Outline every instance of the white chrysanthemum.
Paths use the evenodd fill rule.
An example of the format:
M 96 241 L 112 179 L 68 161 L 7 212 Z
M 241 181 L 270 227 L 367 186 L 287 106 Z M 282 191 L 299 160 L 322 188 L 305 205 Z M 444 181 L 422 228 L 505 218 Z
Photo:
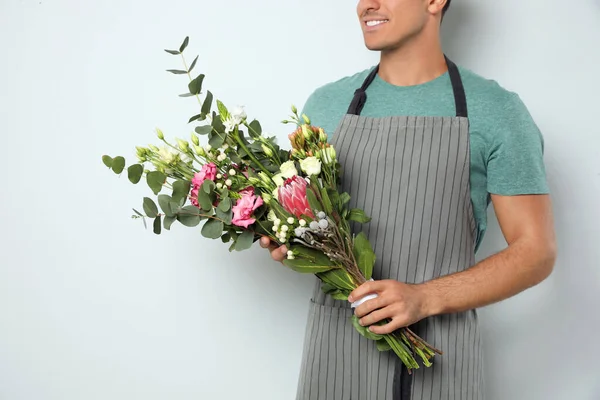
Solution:
M 307 175 L 311 176 L 314 175 L 319 175 L 321 172 L 321 161 L 316 158 L 311 156 L 312 157 L 307 157 L 307 158 L 300 161 L 300 166 L 303 172 L 304 171 Z
M 280 166 L 280 171 L 281 175 L 285 178 L 291 178 L 296 175 L 298 175 L 298 172 L 293 161 L 287 161 Z

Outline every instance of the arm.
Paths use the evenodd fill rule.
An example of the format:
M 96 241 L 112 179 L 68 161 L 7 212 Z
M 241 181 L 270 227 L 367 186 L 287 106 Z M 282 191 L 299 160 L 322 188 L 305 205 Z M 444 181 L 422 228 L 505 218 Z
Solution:
M 556 248 L 550 197 L 546 195 L 504 196 L 492 195 L 493 204 L 501 228 L 508 245 L 506 249 L 482 261 L 465 271 L 416 285 L 410 285 L 391 280 L 368 282 L 351 293 L 350 301 L 360 298 L 369 293 L 378 293 L 378 298 L 366 302 L 356 309 L 356 313 L 361 319 L 361 324 L 366 326 L 374 324 L 385 318 L 391 318 L 392 322 L 382 326 L 372 326 L 371 330 L 376 333 L 389 333 L 401 327 L 407 326 L 427 317 L 440 314 L 459 312 L 485 306 L 511 297 L 543 281 L 552 271 L 556 255 Z

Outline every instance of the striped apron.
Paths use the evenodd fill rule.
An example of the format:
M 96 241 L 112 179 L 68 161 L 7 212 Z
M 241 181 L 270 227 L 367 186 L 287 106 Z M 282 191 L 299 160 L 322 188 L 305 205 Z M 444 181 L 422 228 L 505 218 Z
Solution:
M 372 219 L 368 224 L 352 223 L 353 232 L 365 231 L 377 256 L 373 279 L 392 279 L 408 283 L 419 283 L 467 269 L 475 263 L 476 226 L 470 196 L 470 149 L 466 99 L 459 71 L 454 63 L 446 59 L 454 93 L 456 108 L 456 117 L 395 116 L 378 118 L 359 116 L 366 101 L 366 90 L 376 76 L 378 68 L 374 69 L 357 91 L 347 113 L 335 131 L 332 141 L 343 169 L 342 189 L 351 195 L 351 207 L 363 208 Z M 353 313 L 348 302 L 335 300 L 323 293 L 317 280 L 310 304 L 297 396 L 297 400 L 478 400 L 484 398 L 481 343 L 476 310 L 427 318 L 412 326 L 415 332 L 445 354 L 434 358 L 432 367 L 414 370 L 411 376 L 393 352 L 379 352 L 374 342 L 361 337 L 349 321 Z

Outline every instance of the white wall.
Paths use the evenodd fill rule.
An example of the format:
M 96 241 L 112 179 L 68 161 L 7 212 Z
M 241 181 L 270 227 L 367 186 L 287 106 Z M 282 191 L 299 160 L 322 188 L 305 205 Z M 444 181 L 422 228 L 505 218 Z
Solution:
M 240 103 L 270 131 L 285 139 L 286 127 L 279 124 L 292 102 L 301 105 L 316 86 L 374 64 L 377 55 L 366 52 L 354 14 L 355 3 L 341 0 L 175 1 L 108 0 L 91 2 L 71 0 L 1 0 L 0 9 L 0 123 L 2 139 L 0 202 L 0 399 L 274 399 L 294 398 L 310 285 L 308 277 L 295 275 L 272 262 L 261 248 L 230 255 L 225 247 L 202 239 L 198 231 L 180 227 L 158 238 L 128 217 L 148 191 L 108 172 L 99 161 L 103 153 L 133 156 L 133 147 L 153 140 L 153 128 L 160 125 L 169 137 L 190 135 L 185 119 L 197 110 L 193 101 L 176 97 L 185 90 L 185 79 L 164 73 L 164 69 L 179 67 L 178 61 L 161 50 L 177 46 L 184 36 L 191 35 L 190 53 L 200 53 L 198 68 L 207 74 L 206 86 L 227 103 Z M 600 320 L 599 267 L 600 126 L 598 119 L 600 8 L 599 1 L 519 0 L 487 1 L 455 0 L 444 26 L 446 51 L 454 60 L 517 91 L 526 102 L 546 137 L 546 157 L 555 206 L 560 255 L 554 274 L 538 288 L 481 312 L 485 336 L 488 400 L 599 399 L 598 369 Z M 504 244 L 497 225 L 493 222 L 480 256 L 499 250 Z

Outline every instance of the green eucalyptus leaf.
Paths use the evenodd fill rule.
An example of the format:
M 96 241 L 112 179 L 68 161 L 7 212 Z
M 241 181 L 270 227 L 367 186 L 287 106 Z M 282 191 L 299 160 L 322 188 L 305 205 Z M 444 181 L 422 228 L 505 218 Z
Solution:
M 223 197 L 218 206 L 218 209 L 223 212 L 227 212 L 227 211 L 231 210 L 232 204 L 231 199 L 230 199 L 227 197 L 224 198 Z
M 199 126 L 195 128 L 195 132 L 201 135 L 206 135 L 212 132 L 213 128 L 211 125 L 206 125 L 204 126 Z
M 211 196 L 203 190 L 199 190 L 198 193 L 198 201 L 202 209 L 207 212 L 212 211 L 213 208 Z
M 103 155 L 102 158 L 103 163 L 109 168 L 112 168 L 113 159 L 109 156 L 107 155 Z
M 144 171 L 143 166 L 140 164 L 135 164 L 128 167 L 128 178 L 133 184 L 137 184 L 140 181 Z
M 226 133 L 222 131 L 214 131 L 212 135 L 208 142 L 211 146 L 213 148 L 220 148 L 224 143 L 226 139 Z
M 154 193 L 156 195 L 160 192 L 166 179 L 166 175 L 159 171 L 151 171 L 146 176 L 148 185 Z
M 191 184 L 189 181 L 178 180 L 173 183 L 173 187 L 172 200 L 181 204 L 181 205 L 185 204 L 185 200 L 186 200 L 190 192 Z
M 222 222 L 214 219 L 209 219 L 204 225 L 201 232 L 203 236 L 207 238 L 214 239 L 220 238 L 223 232 L 224 226 Z
M 122 172 L 125 166 L 125 160 L 123 157 L 120 156 L 116 157 L 112 160 L 112 165 L 111 167 L 114 173 L 119 174 Z
M 375 264 L 376 256 L 364 232 L 360 232 L 353 240 L 353 252 L 358 264 L 358 266 L 363 275 L 367 280 L 371 279 L 374 265 Z
M 250 231 L 245 231 L 237 238 L 236 243 L 235 250 L 237 251 L 241 251 L 249 249 L 252 245 L 254 241 L 254 233 Z
M 213 128 L 216 132 L 221 132 L 221 133 L 225 132 L 225 126 L 224 126 L 220 115 L 218 115 L 214 112 L 213 111 L 212 120 L 212 124 L 211 124 Z
M 348 218 L 351 221 L 353 221 L 361 223 L 366 223 L 370 222 L 371 218 L 369 218 L 363 210 L 354 208 L 356 209 L 351 209 Z
M 158 214 L 158 208 L 153 200 L 147 197 L 144 197 L 143 202 L 143 207 L 144 211 L 149 218 L 155 218 Z
M 171 196 L 165 195 L 166 194 L 162 194 L 158 196 L 158 202 L 160 207 L 164 214 L 170 217 L 171 217 L 175 216 L 175 212 L 171 209 L 171 204 L 172 200 Z
M 193 116 L 189 119 L 188 123 L 190 123 L 194 121 L 198 120 L 202 118 L 202 114 L 197 114 Z
M 202 114 L 206 115 L 210 113 L 211 108 L 213 99 L 213 94 L 209 91 L 207 91 L 205 99 L 202 105 L 201 110 Z
M 186 36 L 186 37 L 181 45 L 179 49 L 180 54 L 181 53 L 185 50 L 189 43 L 189 36 Z
M 193 61 L 188 70 L 188 73 L 192 71 L 196 64 L 199 56 L 196 56 L 196 57 Z
M 176 216 L 165 216 L 163 220 L 163 225 L 164 229 L 169 230 L 174 222 L 175 220 L 176 222 L 177 218 Z
M 201 187 L 204 192 L 208 194 L 209 194 L 213 193 L 216 186 L 214 182 L 208 179 L 207 179 L 202 183 Z
M 172 73 L 173 74 L 187 74 L 187 71 L 183 70 L 171 69 L 165 71 Z
M 232 220 L 233 216 L 233 213 L 231 209 L 227 211 L 221 211 L 218 207 L 216 210 L 216 217 L 223 221 L 226 225 L 231 225 Z
M 177 220 L 183 225 L 187 227 L 195 227 L 199 225 L 202 219 L 200 215 L 200 210 L 194 206 L 195 212 L 181 210 L 177 215 Z
M 173 55 L 179 55 L 180 53 L 179 51 L 175 50 L 171 50 L 165 49 L 166 52 Z
M 259 121 L 255 120 L 253 120 L 249 125 L 249 135 L 254 139 L 256 139 L 260 137 L 262 132 L 262 128 Z
M 161 216 L 159 215 L 154 219 L 153 230 L 155 234 L 160 235 L 162 226 L 161 223 Z
M 228 232 L 221 236 L 221 239 L 223 243 L 227 243 L 232 240 L 230 239 L 232 238 L 230 233 Z
M 184 98 L 196 96 L 194 94 L 188 93 L 182 93 L 184 94 L 181 94 L 178 96 Z
M 201 74 L 190 82 L 188 85 L 189 92 L 192 94 L 197 95 L 201 93 L 203 81 L 206 75 L 202 74 Z

